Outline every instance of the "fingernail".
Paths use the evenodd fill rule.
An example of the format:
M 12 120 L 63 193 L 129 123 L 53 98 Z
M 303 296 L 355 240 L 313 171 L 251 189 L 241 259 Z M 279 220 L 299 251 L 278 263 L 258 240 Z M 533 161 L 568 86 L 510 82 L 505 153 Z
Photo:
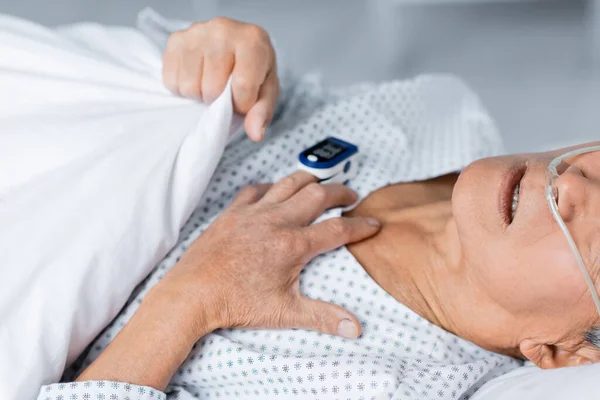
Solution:
M 347 319 L 343 319 L 338 326 L 338 335 L 348 339 L 354 339 L 358 337 L 358 331 L 355 325 L 351 320 Z
M 217 98 L 212 96 L 206 95 L 203 97 L 202 98 L 204 103 L 208 105 L 211 105 L 216 99 Z
M 369 217 L 370 218 L 366 218 L 366 222 L 370 225 L 374 227 L 379 227 L 381 225 L 380 223 L 377 219 Z

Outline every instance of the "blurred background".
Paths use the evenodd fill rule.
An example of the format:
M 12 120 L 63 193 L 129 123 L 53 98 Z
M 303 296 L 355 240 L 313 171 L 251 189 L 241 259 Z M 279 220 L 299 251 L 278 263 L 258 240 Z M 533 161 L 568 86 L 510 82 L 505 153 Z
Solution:
M 270 32 L 288 63 L 298 72 L 321 72 L 325 81 L 333 85 L 342 85 L 360 81 L 406 78 L 420 73 L 447 72 L 459 75 L 479 94 L 500 128 L 509 151 L 533 151 L 567 144 L 600 139 L 600 0 L 168 0 L 0 0 L 0 12 L 27 18 L 46 25 L 53 25 L 90 20 L 108 24 L 133 25 L 138 11 L 148 5 L 167 16 L 185 19 L 203 20 L 222 15 L 262 25 Z

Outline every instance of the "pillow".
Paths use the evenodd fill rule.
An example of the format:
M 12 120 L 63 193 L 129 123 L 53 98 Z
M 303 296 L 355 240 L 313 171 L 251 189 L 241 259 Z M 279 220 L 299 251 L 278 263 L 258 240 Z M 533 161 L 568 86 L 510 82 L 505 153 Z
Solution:
M 83 24 L 52 30 L 15 18 L 0 15 L 0 177 L 0 270 L 2 285 L 0 297 L 0 392 L 5 400 L 34 399 L 41 385 L 59 380 L 63 371 L 113 318 L 123 306 L 134 288 L 177 242 L 179 231 L 198 203 L 232 133 L 240 133 L 241 119 L 232 114 L 231 86 L 210 106 L 172 96 L 161 84 L 161 49 L 143 34 L 132 29 L 102 27 L 94 24 Z M 168 33 L 157 28 L 157 37 Z
M 514 399 L 541 400 L 564 399 L 593 400 L 598 399 L 598 376 L 600 376 L 600 364 L 593 364 L 574 367 L 545 370 L 541 370 L 529 362 L 528 365 L 514 370 L 509 373 L 494 379 L 485 384 L 470 400 L 495 400 Z

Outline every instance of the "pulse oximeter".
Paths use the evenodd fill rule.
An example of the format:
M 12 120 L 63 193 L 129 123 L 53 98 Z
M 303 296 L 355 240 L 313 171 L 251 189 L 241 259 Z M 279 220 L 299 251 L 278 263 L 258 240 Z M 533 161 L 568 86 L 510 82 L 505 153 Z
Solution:
M 334 137 L 329 137 L 324 140 L 301 152 L 299 156 L 298 169 L 306 171 L 317 177 L 320 183 L 345 183 L 356 176 L 358 169 L 357 157 L 359 148 L 355 145 Z

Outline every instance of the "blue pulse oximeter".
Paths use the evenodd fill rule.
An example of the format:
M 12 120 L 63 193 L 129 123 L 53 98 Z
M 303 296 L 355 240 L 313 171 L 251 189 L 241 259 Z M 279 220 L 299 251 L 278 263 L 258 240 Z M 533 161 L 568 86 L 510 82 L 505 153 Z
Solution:
M 356 176 L 358 169 L 357 157 L 359 148 L 355 145 L 334 137 L 329 137 L 298 154 L 299 156 L 298 169 L 306 171 L 319 178 L 320 183 L 344 183 Z

